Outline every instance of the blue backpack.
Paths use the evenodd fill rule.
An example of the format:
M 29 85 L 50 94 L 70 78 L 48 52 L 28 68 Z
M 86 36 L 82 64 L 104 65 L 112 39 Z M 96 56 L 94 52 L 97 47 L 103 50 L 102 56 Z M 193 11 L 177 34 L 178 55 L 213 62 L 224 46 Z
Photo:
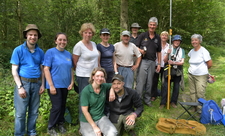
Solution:
M 199 98 L 198 101 L 199 102 L 203 104 L 202 109 L 200 121 L 203 124 L 212 124 L 216 125 L 221 123 L 221 121 L 223 118 L 222 112 L 220 108 L 218 106 L 215 101 L 211 100 L 208 100 L 208 101 L 202 98 Z

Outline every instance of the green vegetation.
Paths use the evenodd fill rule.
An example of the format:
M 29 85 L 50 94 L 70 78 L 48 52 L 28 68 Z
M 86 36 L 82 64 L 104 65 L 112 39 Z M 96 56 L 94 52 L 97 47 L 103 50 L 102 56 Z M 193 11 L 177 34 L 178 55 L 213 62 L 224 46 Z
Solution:
M 0 103 L 1 103 L 0 110 L 0 136 L 13 136 L 14 122 L 13 96 L 13 87 L 14 85 L 10 70 L 6 70 L 0 69 L 1 76 L 1 80 Z M 138 118 L 137 125 L 135 129 L 139 136 L 161 136 L 170 135 L 156 130 L 155 126 L 157 122 L 160 117 L 171 118 L 176 118 L 183 110 L 181 106 L 176 109 L 171 107 L 170 110 L 165 109 L 159 110 L 160 97 L 153 102 L 154 107 L 148 108 L 150 107 L 145 106 L 144 112 L 140 118 Z M 205 46 L 211 54 L 213 61 L 213 66 L 210 70 L 211 75 L 216 75 L 216 82 L 212 84 L 208 84 L 205 98 L 215 100 L 219 105 L 222 98 L 225 98 L 225 95 L 223 95 L 225 86 L 225 80 L 224 82 L 225 75 L 224 71 L 225 63 L 225 50 L 221 47 L 209 46 Z M 46 136 L 49 113 L 51 104 L 46 91 L 41 97 L 41 103 L 39 111 L 40 112 L 37 124 L 37 128 L 39 136 Z M 72 116 L 72 123 L 75 124 L 77 123 L 78 111 L 78 96 L 75 91 L 71 90 L 68 96 L 67 105 L 69 109 Z M 188 60 L 188 56 L 185 61 L 184 71 L 185 81 L 185 91 L 180 91 L 179 101 L 189 101 L 189 94 L 187 76 Z M 207 129 L 207 133 L 206 136 L 220 136 L 224 135 L 224 126 L 222 125 L 217 126 L 209 125 L 205 125 Z M 69 136 L 74 136 L 78 135 L 78 131 L 79 125 L 74 126 L 69 124 L 67 124 L 68 133 L 64 135 Z M 187 46 L 181 45 L 185 48 L 190 48 L 190 45 L 185 45 Z M 184 119 L 189 116 L 185 115 L 181 117 Z M 185 50 L 187 55 L 189 50 Z M 125 132 L 123 136 L 128 136 Z M 174 134 L 179 136 L 180 134 Z

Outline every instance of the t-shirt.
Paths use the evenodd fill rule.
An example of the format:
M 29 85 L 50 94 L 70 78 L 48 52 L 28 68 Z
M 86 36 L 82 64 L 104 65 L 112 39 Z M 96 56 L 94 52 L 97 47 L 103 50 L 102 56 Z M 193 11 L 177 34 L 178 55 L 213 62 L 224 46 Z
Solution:
M 40 49 L 36 43 L 34 51 L 32 54 L 29 50 L 26 44 L 26 40 L 24 43 L 19 46 L 16 47 L 13 52 L 11 58 L 10 63 L 13 64 L 17 65 L 19 66 L 18 71 L 19 76 L 26 78 L 40 78 L 42 73 L 40 67 L 40 66 L 43 62 L 44 57 L 44 53 L 42 49 Z
M 88 110 L 93 120 L 96 121 L 100 119 L 104 116 L 104 111 L 106 99 L 106 95 L 107 91 L 109 91 L 111 87 L 111 83 L 103 83 L 102 85 L 101 83 L 100 90 L 101 90 L 99 94 L 95 93 L 91 84 L 88 85 L 82 90 L 80 100 L 80 105 L 83 106 L 88 106 Z M 80 117 L 80 121 L 84 122 L 88 122 L 87 121 L 83 113 L 82 113 Z
M 95 43 L 91 41 L 92 47 L 93 45 L 93 49 L 92 51 L 87 48 L 83 43 L 84 42 L 80 41 L 74 46 L 73 50 L 73 54 L 79 56 L 79 57 L 76 68 L 76 76 L 83 77 L 90 77 L 90 75 L 93 69 L 97 67 L 98 67 L 98 61 L 99 53 L 96 47 L 96 45 Z
M 155 33 L 155 36 L 151 39 L 150 40 L 149 33 L 150 32 L 146 32 L 142 33 L 139 35 L 137 40 L 136 41 L 137 48 L 138 46 L 141 50 L 142 48 L 143 50 L 144 46 L 148 49 L 147 50 L 145 55 L 143 55 L 142 59 L 145 59 L 155 61 L 156 59 L 156 54 L 157 52 L 161 52 L 161 39 L 159 35 Z
M 105 69 L 107 73 L 108 72 L 112 72 L 114 71 L 113 66 L 113 54 L 115 50 L 113 45 L 111 44 L 109 44 L 109 47 L 106 47 L 101 44 L 97 44 L 97 48 L 101 54 L 100 61 L 100 63 L 101 67 Z
M 119 42 L 115 44 L 114 43 L 115 51 L 115 60 L 118 65 L 125 66 L 132 66 L 134 65 L 133 62 L 134 64 L 133 60 L 133 56 L 135 55 L 138 57 L 136 58 L 141 57 L 141 53 L 140 52 L 136 46 L 136 45 L 130 42 L 129 41 L 129 45 L 127 46 L 126 46 L 121 42 L 123 41 Z
M 56 48 L 55 47 L 50 49 L 45 53 L 43 65 L 46 66 L 50 67 L 50 72 L 53 83 L 55 88 L 68 88 L 71 82 L 71 69 L 73 66 L 72 60 L 72 56 L 71 53 L 65 50 L 64 51 L 60 51 Z M 46 79 L 46 88 L 49 89 L 50 89 L 49 85 Z
M 190 67 L 189 65 L 188 71 L 190 74 L 197 75 L 204 75 L 208 74 L 208 69 L 207 64 L 206 62 L 210 60 L 211 60 L 210 53 L 203 47 L 199 47 L 201 48 L 197 51 L 196 52 L 193 48 L 188 54 L 189 58 L 190 57 L 189 61 Z

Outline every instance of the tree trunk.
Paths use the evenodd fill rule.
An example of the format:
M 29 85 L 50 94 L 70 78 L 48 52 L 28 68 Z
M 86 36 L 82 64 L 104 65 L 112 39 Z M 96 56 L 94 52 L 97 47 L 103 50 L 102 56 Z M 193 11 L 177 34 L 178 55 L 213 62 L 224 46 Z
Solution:
M 128 21 L 128 0 L 121 0 L 121 6 L 120 21 L 120 28 L 123 30 L 127 30 L 128 28 L 128 23 L 127 25 Z
M 17 10 L 18 24 L 19 37 L 19 41 L 18 45 L 22 43 L 23 42 L 23 38 L 25 37 L 23 37 L 22 28 L 22 23 L 21 10 L 21 4 L 20 0 L 17 0 Z

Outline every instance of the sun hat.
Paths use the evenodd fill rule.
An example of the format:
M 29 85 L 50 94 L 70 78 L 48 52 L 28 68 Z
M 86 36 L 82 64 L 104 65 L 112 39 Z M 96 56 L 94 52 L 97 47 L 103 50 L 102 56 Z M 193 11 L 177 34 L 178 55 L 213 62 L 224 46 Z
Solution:
M 109 34 L 110 36 L 110 30 L 106 28 L 102 28 L 104 29 L 101 29 L 100 34 Z
M 28 24 L 26 28 L 23 32 L 23 35 L 26 40 L 27 38 L 27 36 L 26 35 L 29 30 L 36 30 L 38 33 L 38 39 L 40 39 L 42 35 L 41 34 L 38 28 L 35 24 Z
M 126 30 L 124 31 L 123 31 L 121 35 L 123 36 L 126 35 L 130 37 L 130 32 Z
M 141 25 L 140 27 L 138 23 L 133 23 L 131 26 L 131 28 L 141 28 Z
M 178 40 L 182 41 L 182 39 L 180 35 L 174 35 L 172 39 L 172 42 L 176 40 Z
M 116 74 L 112 79 L 112 83 L 114 80 L 118 80 L 123 82 L 124 81 L 124 77 L 122 75 Z

